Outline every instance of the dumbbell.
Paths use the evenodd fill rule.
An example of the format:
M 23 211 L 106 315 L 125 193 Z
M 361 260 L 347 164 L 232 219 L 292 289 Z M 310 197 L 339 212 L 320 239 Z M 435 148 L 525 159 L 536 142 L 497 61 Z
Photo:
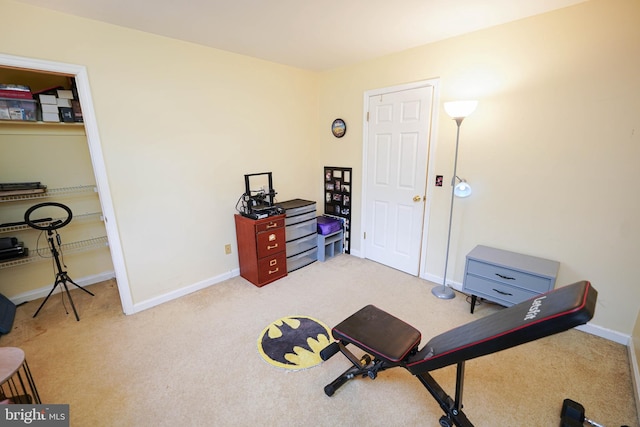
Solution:
M 595 427 L 605 427 L 598 423 L 585 417 L 585 408 L 579 403 L 570 399 L 564 399 L 561 414 L 561 427 L 577 427 L 581 426 L 586 422 Z

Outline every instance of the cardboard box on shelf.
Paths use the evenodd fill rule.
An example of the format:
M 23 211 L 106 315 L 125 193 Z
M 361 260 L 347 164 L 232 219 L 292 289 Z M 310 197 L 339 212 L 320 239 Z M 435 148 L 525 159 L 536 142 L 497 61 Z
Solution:
M 73 92 L 70 90 L 59 90 L 61 89 L 57 90 L 57 97 L 59 98 L 66 99 L 70 99 L 68 100 L 74 99 Z
M 39 94 L 38 96 L 41 104 L 48 104 L 57 105 L 57 98 L 55 95 Z
M 45 113 L 43 112 L 42 116 L 42 120 L 45 122 L 60 122 L 59 112 L 53 113 Z

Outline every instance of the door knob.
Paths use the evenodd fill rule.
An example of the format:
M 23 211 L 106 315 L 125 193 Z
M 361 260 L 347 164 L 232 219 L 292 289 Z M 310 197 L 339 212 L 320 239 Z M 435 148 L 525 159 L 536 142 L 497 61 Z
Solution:
M 413 201 L 416 202 L 417 202 L 421 201 L 421 196 L 417 195 L 413 197 Z

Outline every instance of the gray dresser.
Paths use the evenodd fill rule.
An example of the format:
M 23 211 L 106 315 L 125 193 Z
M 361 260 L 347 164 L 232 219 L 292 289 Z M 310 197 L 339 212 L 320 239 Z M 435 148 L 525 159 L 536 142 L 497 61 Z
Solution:
M 286 211 L 285 225 L 287 268 L 287 272 L 291 272 L 317 261 L 318 257 L 317 252 L 317 223 L 316 202 L 302 199 L 295 199 L 282 202 L 276 204 Z
M 472 295 L 471 308 L 472 314 L 478 297 L 491 301 L 504 306 L 510 306 L 527 300 L 554 288 L 560 263 L 554 261 L 479 245 L 474 248 L 466 257 L 465 272 L 463 283 L 463 292 Z

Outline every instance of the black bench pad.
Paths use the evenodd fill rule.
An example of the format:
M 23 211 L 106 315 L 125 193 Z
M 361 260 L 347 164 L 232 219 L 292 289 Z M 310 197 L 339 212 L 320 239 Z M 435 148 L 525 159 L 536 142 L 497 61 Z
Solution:
M 372 354 L 377 358 L 385 359 L 394 363 L 398 363 L 405 359 L 412 351 L 417 349 L 421 339 L 421 333 L 409 324 L 372 305 L 367 305 L 349 317 L 333 328 L 332 333 L 334 338 L 345 343 L 351 343 Z

